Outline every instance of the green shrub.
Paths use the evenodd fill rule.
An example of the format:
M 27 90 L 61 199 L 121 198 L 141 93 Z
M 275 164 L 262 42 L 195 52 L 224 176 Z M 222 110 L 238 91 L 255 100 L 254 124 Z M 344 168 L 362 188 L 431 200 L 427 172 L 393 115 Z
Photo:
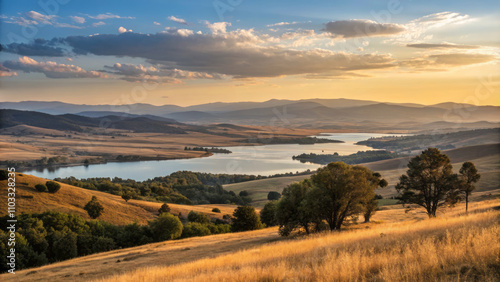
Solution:
M 47 181 L 45 185 L 50 193 L 56 193 L 61 187 L 62 186 L 58 183 L 53 181 Z
M 221 210 L 218 208 L 214 208 L 213 207 L 212 212 L 218 213 L 221 213 Z
M 158 211 L 159 214 L 165 213 L 169 213 L 171 210 L 171 209 L 168 205 L 167 203 L 164 203 Z
M 35 188 L 38 192 L 46 192 L 47 190 L 47 186 L 43 184 L 37 184 L 36 183 Z
M 240 206 L 234 211 L 233 215 L 234 217 L 232 221 L 232 230 L 235 232 L 254 230 L 264 228 L 260 220 L 259 216 L 256 212 L 254 206 Z
M 163 213 L 156 219 L 150 222 L 149 225 L 150 226 L 153 238 L 157 241 L 162 241 L 175 239 L 180 237 L 182 233 L 183 229 L 182 223 L 179 218 L 175 216 L 168 213 Z
M 207 225 L 196 222 L 191 222 L 186 225 L 185 225 L 182 233 L 182 237 L 184 238 L 202 236 L 206 236 L 211 234 L 211 232 L 208 226 Z
M 188 221 L 191 222 L 196 222 L 204 224 L 210 223 L 211 221 L 209 217 L 207 215 L 200 213 L 192 211 L 190 211 L 190 213 L 188 215 Z

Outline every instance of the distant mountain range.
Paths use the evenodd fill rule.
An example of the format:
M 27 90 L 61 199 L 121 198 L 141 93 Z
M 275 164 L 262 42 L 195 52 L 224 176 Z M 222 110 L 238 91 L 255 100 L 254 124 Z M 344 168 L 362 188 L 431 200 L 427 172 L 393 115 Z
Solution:
M 281 100 L 274 99 L 264 102 L 211 103 L 184 107 L 173 105 L 156 106 L 148 104 L 135 104 L 118 106 L 110 105 L 81 105 L 58 102 L 39 102 L 33 101 L 0 103 L 0 109 L 10 109 L 34 111 L 55 115 L 70 114 L 93 118 L 115 115 L 128 118 L 146 118 L 151 120 L 169 122 L 183 122 L 200 124 L 217 123 L 227 123 L 247 125 L 259 125 L 293 127 L 342 128 L 380 128 L 403 127 L 407 125 L 419 126 L 431 123 L 436 127 L 440 125 L 453 127 L 462 126 L 467 128 L 488 127 L 497 127 L 500 120 L 500 107 L 494 106 L 476 106 L 467 104 L 451 103 L 442 103 L 430 106 L 407 103 L 400 104 L 371 101 L 346 99 L 327 99 Z

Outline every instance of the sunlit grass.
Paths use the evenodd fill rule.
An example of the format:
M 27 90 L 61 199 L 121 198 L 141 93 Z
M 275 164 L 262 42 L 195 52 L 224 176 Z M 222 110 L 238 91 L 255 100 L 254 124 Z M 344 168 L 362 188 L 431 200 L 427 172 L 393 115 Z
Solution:
M 368 229 L 355 230 L 337 233 L 326 233 L 315 235 L 301 239 L 270 244 L 214 258 L 204 259 L 168 267 L 153 267 L 140 269 L 127 273 L 113 276 L 103 281 L 282 281 L 411 281 L 471 280 L 494 281 L 499 278 L 500 260 L 500 213 L 489 208 L 499 206 L 499 202 L 495 200 L 476 205 L 469 215 L 464 215 L 461 209 L 450 211 L 440 218 L 375 225 Z

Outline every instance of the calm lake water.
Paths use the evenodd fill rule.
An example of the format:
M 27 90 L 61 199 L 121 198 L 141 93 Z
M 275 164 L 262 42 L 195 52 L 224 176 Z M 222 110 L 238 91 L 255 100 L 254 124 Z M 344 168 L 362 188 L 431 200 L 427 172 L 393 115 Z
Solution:
M 215 154 L 209 157 L 189 159 L 133 162 L 116 162 L 83 166 L 66 167 L 54 169 L 43 169 L 24 171 L 24 173 L 50 179 L 73 176 L 77 178 L 106 177 L 116 177 L 141 181 L 160 176 L 165 176 L 177 171 L 187 170 L 191 171 L 212 173 L 270 175 L 297 171 L 301 172 L 309 169 L 314 170 L 322 165 L 303 163 L 296 160 L 292 160 L 292 156 L 304 153 L 331 154 L 336 152 L 343 156 L 361 151 L 374 149 L 364 146 L 354 145 L 354 143 L 373 137 L 391 136 L 393 134 L 359 133 L 325 133 L 316 137 L 345 141 L 345 143 L 329 143 L 309 145 L 297 145 L 293 144 L 282 145 L 246 146 L 224 147 L 234 152 L 230 154 Z

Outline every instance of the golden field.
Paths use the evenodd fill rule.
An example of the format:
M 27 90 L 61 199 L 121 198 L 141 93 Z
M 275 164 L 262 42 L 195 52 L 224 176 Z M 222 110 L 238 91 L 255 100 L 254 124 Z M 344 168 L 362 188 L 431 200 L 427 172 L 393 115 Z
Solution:
M 298 235 L 288 238 L 279 237 L 276 227 L 254 231 L 198 237 L 163 242 L 91 255 L 17 272 L 15 276 L 6 274 L 0 275 L 1 281 L 32 281 L 36 280 L 45 281 L 248 281 L 407 281 L 474 280 L 495 281 L 495 268 L 500 267 L 500 201 L 496 199 L 470 203 L 470 214 L 465 216 L 463 203 L 453 208 L 443 208 L 437 219 L 428 219 L 422 208 L 407 212 L 399 206 L 379 211 L 374 215 L 371 223 L 361 223 L 352 225 L 342 232 L 327 232 L 308 236 Z
M 442 218 L 383 224 L 362 229 L 343 232 L 325 233 L 289 241 L 269 244 L 213 258 L 209 258 L 167 267 L 147 267 L 128 272 L 97 281 L 107 282 L 138 281 L 472 281 L 497 281 L 500 276 L 500 223 L 499 200 L 494 200 L 475 205 L 469 216 L 465 215 L 458 210 Z

